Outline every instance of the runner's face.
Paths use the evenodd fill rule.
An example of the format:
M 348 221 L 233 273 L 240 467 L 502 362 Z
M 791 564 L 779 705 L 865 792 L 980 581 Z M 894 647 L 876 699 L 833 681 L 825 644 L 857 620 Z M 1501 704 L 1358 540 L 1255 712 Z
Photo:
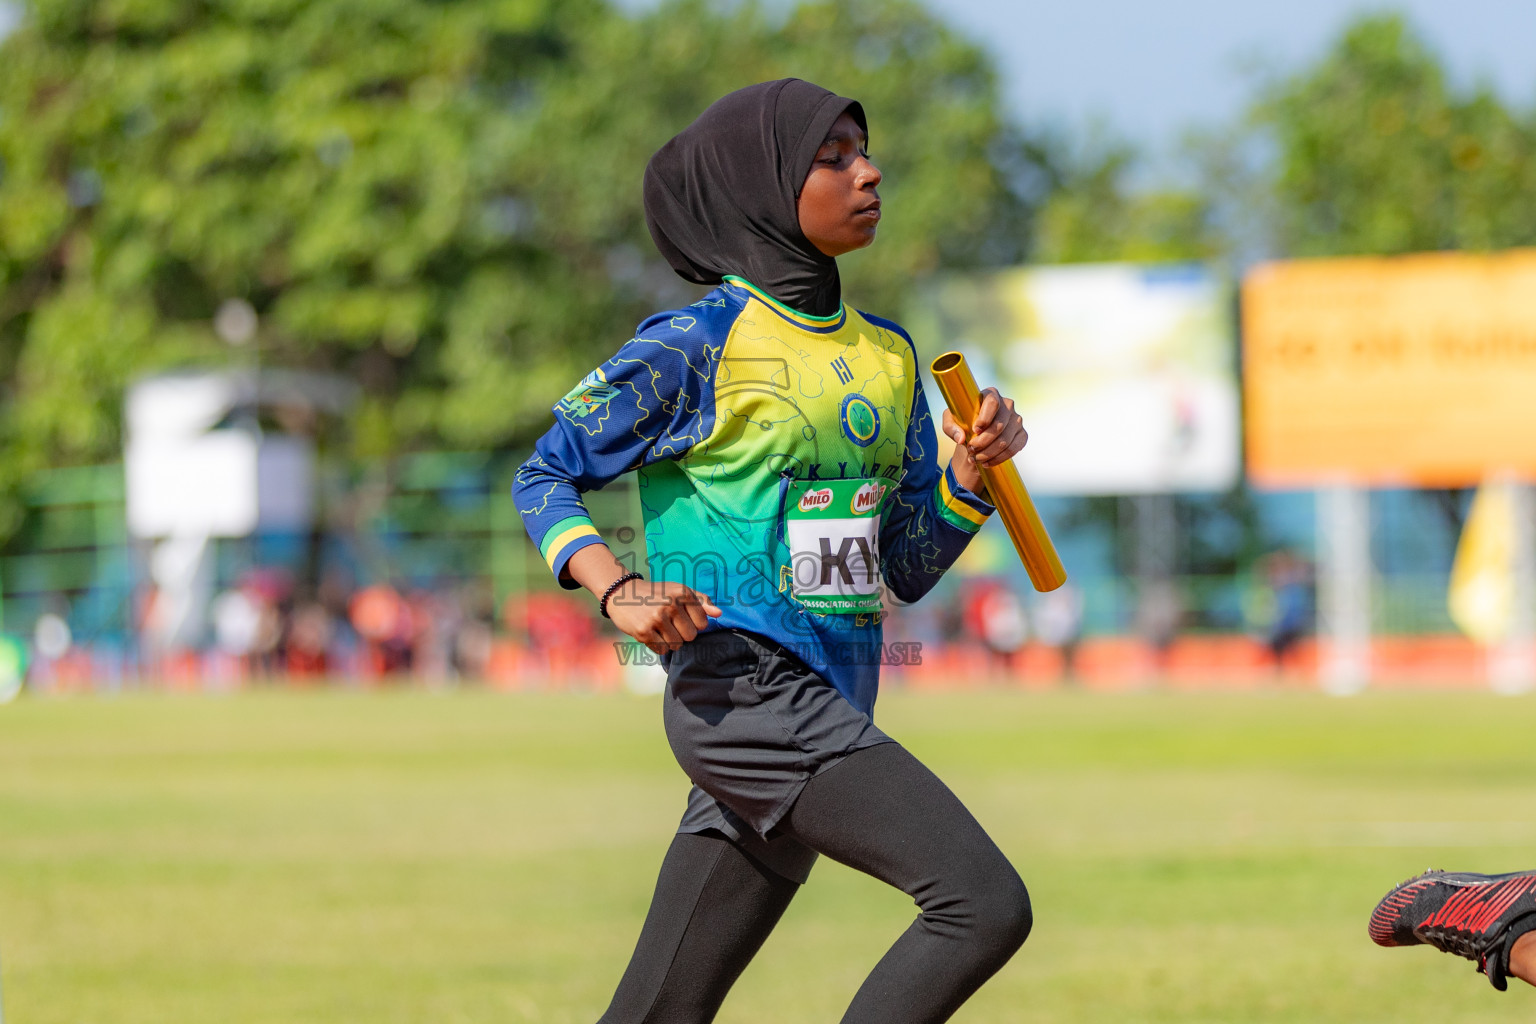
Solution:
M 827 256 L 836 257 L 868 245 L 874 240 L 881 214 L 877 189 L 882 174 L 866 155 L 867 138 L 850 113 L 844 112 L 834 123 L 818 152 L 802 188 L 798 205 L 799 222 L 803 232 L 816 248 Z

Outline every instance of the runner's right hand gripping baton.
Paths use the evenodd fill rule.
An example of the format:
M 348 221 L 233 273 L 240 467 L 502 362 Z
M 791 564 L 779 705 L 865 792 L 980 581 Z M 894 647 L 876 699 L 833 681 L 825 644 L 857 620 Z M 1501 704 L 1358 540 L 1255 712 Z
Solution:
M 991 503 L 995 505 L 1036 590 L 1042 592 L 1052 591 L 1063 585 L 1067 579 L 1064 567 L 1012 460 L 995 467 L 979 467 Z M 935 380 L 955 420 L 969 436 L 981 403 L 979 390 L 963 355 L 958 352 L 947 352 L 935 359 L 931 365 Z

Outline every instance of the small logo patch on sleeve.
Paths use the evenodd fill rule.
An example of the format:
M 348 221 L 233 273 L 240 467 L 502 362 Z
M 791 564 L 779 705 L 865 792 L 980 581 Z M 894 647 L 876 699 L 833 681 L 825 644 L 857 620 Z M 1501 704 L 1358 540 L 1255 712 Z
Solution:
M 608 402 L 618 394 L 618 388 L 608 385 L 600 368 L 588 374 L 580 383 L 562 398 L 558 404 L 560 409 L 569 416 L 576 419 L 583 419 Z

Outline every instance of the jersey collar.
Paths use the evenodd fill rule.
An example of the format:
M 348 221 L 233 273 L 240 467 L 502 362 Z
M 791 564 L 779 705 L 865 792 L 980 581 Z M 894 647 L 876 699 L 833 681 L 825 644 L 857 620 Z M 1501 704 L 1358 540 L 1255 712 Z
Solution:
M 724 280 L 727 284 L 744 289 L 781 317 L 804 330 L 814 333 L 832 333 L 842 327 L 846 319 L 846 305 L 840 302 L 838 310 L 835 314 L 825 317 L 816 317 L 797 311 L 775 299 L 748 281 L 735 275 L 725 275 Z

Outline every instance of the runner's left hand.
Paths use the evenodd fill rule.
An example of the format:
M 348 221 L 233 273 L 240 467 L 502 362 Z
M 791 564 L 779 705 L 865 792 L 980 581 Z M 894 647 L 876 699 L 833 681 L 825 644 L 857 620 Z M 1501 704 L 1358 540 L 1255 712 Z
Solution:
M 974 493 L 981 494 L 980 467 L 991 468 L 1005 463 L 1024 448 L 1028 440 L 1028 435 L 1011 399 L 1005 398 L 992 386 L 981 391 L 981 402 L 970 439 L 966 441 L 965 432 L 946 408 L 943 414 L 942 429 L 957 445 L 951 464 L 960 483 Z

